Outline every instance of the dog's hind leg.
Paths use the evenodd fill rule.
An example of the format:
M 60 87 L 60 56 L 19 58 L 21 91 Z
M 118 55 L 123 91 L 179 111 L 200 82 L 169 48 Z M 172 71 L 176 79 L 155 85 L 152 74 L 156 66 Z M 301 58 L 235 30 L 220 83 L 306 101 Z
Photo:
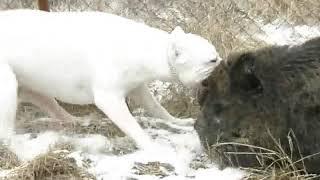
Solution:
M 12 70 L 10 66 L 6 64 L 0 64 L 0 83 L 2 84 L 0 88 L 0 139 L 4 140 L 8 140 L 13 134 L 14 136 L 15 121 L 17 105 L 17 92 L 18 84 L 15 75 Z
M 28 102 L 33 104 L 40 108 L 42 110 L 48 113 L 49 116 L 58 120 L 71 121 L 75 120 L 77 118 L 70 114 L 65 110 L 61 107 L 55 99 L 41 94 L 24 87 L 20 88 L 19 89 L 19 100 L 22 102 Z
M 174 120 L 175 118 L 163 107 L 162 106 L 153 96 L 146 85 L 143 85 L 133 90 L 129 95 L 135 102 L 139 104 L 152 116 L 156 118 L 164 119 L 169 120 Z
M 159 118 L 178 125 L 184 125 L 182 126 L 189 125 L 193 125 L 195 120 L 191 119 L 181 119 L 173 117 L 153 96 L 146 85 L 143 85 L 133 90 L 130 94 L 130 98 L 133 98 L 133 100 L 140 104 L 143 108 L 145 108 L 148 113 L 152 116 L 156 118 Z

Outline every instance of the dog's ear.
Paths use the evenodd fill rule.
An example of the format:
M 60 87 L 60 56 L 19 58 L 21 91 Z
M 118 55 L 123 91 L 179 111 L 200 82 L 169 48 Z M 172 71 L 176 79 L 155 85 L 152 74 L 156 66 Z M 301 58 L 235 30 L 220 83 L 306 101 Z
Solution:
M 180 26 L 176 26 L 172 32 L 171 33 L 171 34 L 176 36 L 177 34 L 178 36 L 181 35 L 185 34 L 185 33 L 181 27 Z
M 182 43 L 185 38 L 186 38 L 185 36 L 186 34 L 180 26 L 178 26 L 171 32 L 170 36 L 171 40 L 175 45 L 175 46 L 179 46 L 179 43 Z
M 183 41 L 185 37 L 184 38 L 185 33 L 181 27 L 179 26 L 178 26 L 171 32 L 170 36 L 171 46 L 170 48 L 171 52 L 170 52 L 172 59 L 177 60 L 179 60 L 174 62 L 179 63 L 183 63 L 185 62 L 180 62 L 184 60 L 178 57 L 182 54 Z

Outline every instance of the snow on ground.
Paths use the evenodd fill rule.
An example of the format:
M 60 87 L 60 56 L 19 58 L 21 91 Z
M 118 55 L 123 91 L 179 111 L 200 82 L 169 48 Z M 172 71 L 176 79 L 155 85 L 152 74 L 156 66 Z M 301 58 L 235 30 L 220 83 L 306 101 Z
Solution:
M 116 146 L 120 144 L 133 143 L 127 138 L 112 138 L 108 139 L 100 135 L 77 135 L 67 136 L 57 132 L 45 132 L 34 137 L 30 134 L 16 135 L 10 145 L 10 149 L 17 154 L 19 158 L 25 161 L 32 160 L 35 156 L 48 151 L 50 147 L 59 142 L 69 142 L 75 146 L 76 150 L 68 155 L 76 159 L 78 166 L 83 166 L 83 162 L 90 162 L 88 170 L 100 180 L 104 179 L 113 180 L 128 179 L 151 180 L 160 179 L 160 176 L 150 175 L 137 175 L 134 168 L 137 163 L 145 163 L 158 161 L 162 163 L 167 163 L 175 169 L 171 172 L 167 171 L 167 175 L 161 179 L 168 180 L 193 179 L 198 180 L 208 179 L 235 180 L 240 179 L 245 173 L 239 170 L 228 168 L 222 171 L 217 168 L 214 164 L 209 163 L 203 164 L 206 168 L 192 169 L 189 165 L 195 158 L 203 153 L 200 144 L 197 134 L 191 125 L 185 126 L 174 125 L 163 120 L 143 117 L 137 117 L 137 119 L 147 126 L 146 130 L 150 136 L 154 138 L 155 145 L 153 149 L 147 150 L 134 150 L 130 153 L 122 155 L 114 154 L 112 150 Z M 7 171 L 0 172 L 0 177 L 6 174 Z M 158 128 L 164 125 L 168 126 L 165 128 Z M 164 169 L 164 172 L 168 170 Z
M 268 44 L 282 45 L 293 44 L 298 44 L 303 42 L 309 39 L 320 36 L 320 26 L 311 26 L 303 25 L 293 26 L 286 22 L 288 21 L 278 19 L 271 23 L 265 25 L 261 25 L 261 28 L 264 33 L 265 34 L 258 34 L 257 33 L 256 38 L 266 42 Z

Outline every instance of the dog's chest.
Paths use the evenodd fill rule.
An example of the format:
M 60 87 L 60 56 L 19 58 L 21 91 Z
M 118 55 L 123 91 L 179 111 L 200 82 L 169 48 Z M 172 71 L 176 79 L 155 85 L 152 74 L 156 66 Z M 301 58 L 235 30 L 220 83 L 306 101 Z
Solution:
M 153 71 L 148 68 L 144 64 L 137 62 L 136 64 L 132 66 L 122 70 L 123 71 L 119 74 L 121 79 L 119 82 L 120 87 L 126 92 L 128 92 L 140 86 L 153 80 L 157 74 Z

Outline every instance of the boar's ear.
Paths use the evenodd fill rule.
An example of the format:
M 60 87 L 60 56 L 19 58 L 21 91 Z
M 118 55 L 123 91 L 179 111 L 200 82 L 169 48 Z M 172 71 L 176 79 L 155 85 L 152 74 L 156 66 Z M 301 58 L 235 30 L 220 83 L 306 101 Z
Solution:
M 234 58 L 233 56 L 233 65 L 231 65 L 230 74 L 232 76 L 236 79 L 240 78 L 246 75 L 253 74 L 254 74 L 254 57 L 251 52 L 247 52 L 235 56 Z
M 232 91 L 247 93 L 251 93 L 252 92 L 257 93 L 261 93 L 262 91 L 262 85 L 255 73 L 255 68 L 254 64 L 255 58 L 251 53 L 245 53 L 241 55 L 240 55 L 231 70 L 230 79 L 231 77 L 231 85 Z
M 171 33 L 175 35 L 184 35 L 185 33 L 183 29 L 179 26 L 176 26 L 172 32 Z
M 252 54 L 250 53 L 245 53 L 241 55 L 238 60 L 237 64 L 243 67 L 238 67 L 240 71 L 246 74 L 253 74 L 254 68 L 254 58 Z

